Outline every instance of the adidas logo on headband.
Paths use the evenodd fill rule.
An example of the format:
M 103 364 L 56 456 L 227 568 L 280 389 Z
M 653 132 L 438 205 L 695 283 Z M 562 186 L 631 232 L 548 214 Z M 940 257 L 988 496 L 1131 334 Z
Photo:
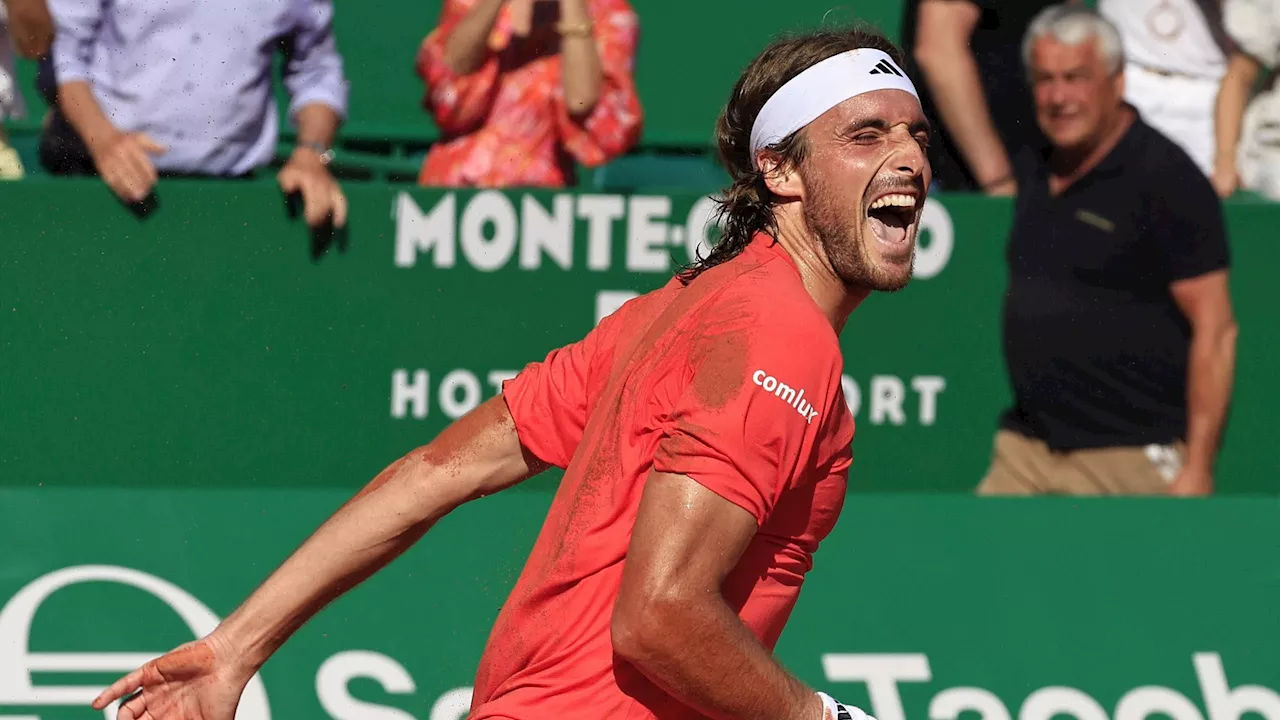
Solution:
M 752 162 L 756 167 L 758 149 L 774 144 L 810 123 L 825 112 L 847 99 L 865 93 L 881 90 L 900 90 L 919 98 L 913 83 L 885 52 L 869 48 L 860 48 L 827 58 L 806 69 L 787 82 L 764 103 L 753 124 L 750 140 L 750 154 Z
M 869 74 L 873 75 L 882 74 L 891 74 L 900 77 L 906 77 L 903 73 L 895 67 L 889 61 L 881 60 L 870 70 Z

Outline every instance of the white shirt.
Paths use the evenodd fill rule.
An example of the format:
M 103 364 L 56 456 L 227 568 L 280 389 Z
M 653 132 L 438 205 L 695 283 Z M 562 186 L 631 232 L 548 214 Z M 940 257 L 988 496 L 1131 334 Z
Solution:
M 1273 70 L 1280 66 L 1280 0 L 1226 0 L 1223 7 L 1225 29 L 1242 52 L 1256 59 L 1266 68 Z
M 1098 0 L 1098 11 L 1120 30 L 1126 62 L 1155 70 L 1200 78 L 1217 80 L 1224 76 L 1227 58 L 1221 43 L 1221 17 L 1217 8 L 1219 0 Z
M 281 43 L 290 50 L 281 66 L 283 84 L 290 94 L 290 116 L 307 103 L 325 103 L 341 116 L 347 115 L 347 83 L 333 30 L 334 0 L 47 0 L 56 30 L 51 52 L 58 84 L 79 80 L 88 81 L 103 112 L 122 131 L 143 132 L 169 149 L 152 159 L 157 170 L 236 176 L 266 165 L 274 154 L 279 122 L 272 68 L 275 51 Z

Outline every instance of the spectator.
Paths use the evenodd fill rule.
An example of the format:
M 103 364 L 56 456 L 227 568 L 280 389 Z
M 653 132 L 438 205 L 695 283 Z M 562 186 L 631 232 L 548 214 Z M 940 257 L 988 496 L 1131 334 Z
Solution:
M 1051 0 L 1022 0 L 1013 3 L 994 0 L 907 0 L 903 27 L 904 51 L 912 61 L 908 73 L 921 76 L 924 82 L 917 82 L 923 103 L 935 126 L 930 158 L 936 184 L 945 191 L 980 191 L 993 195 L 1011 195 L 1016 192 L 1011 159 L 1025 145 L 1039 145 L 1044 142 L 1034 124 L 1032 105 L 1019 52 L 1020 40 L 1030 18 Z
M 1001 420 L 990 470 L 978 489 L 981 494 L 1209 494 L 1213 488 L 1213 468 L 1232 390 L 1236 331 L 1228 288 L 1228 249 L 1220 203 L 1205 175 L 1177 145 L 1145 123 L 1135 108 L 1124 102 L 1123 50 L 1117 29 L 1091 9 L 1059 6 L 1046 9 L 1032 22 L 1024 46 L 1040 126 L 1052 145 L 1045 153 L 1026 153 L 1017 160 L 1019 191 L 1008 249 L 1009 274 L 1003 321 L 1005 359 L 1015 402 Z
M 56 175 L 99 175 L 122 200 L 133 203 L 147 198 L 161 174 L 225 177 L 249 176 L 273 159 L 278 133 L 278 116 L 270 78 L 273 49 L 284 51 L 284 82 L 291 96 L 289 115 L 298 130 L 298 145 L 277 177 L 285 193 L 301 192 L 307 220 L 314 227 L 330 217 L 338 227 L 345 223 L 346 199 L 326 167 L 337 128 L 346 111 L 347 87 L 331 27 L 333 10 L 329 0 L 263 0 L 244 6 L 194 0 L 111 0 L 50 0 L 57 31 L 53 47 L 53 67 L 57 85 L 56 109 L 42 139 L 41 160 Z
M 508 186 L 560 187 L 576 182 L 574 161 L 593 168 L 627 151 L 639 138 L 641 111 L 632 76 L 639 21 L 626 0 L 445 0 L 439 26 L 425 38 L 418 55 L 418 71 L 426 84 L 425 101 L 443 135 L 426 157 L 419 179 L 422 185 L 503 187 Z
M 1222 27 L 1220 0 L 1098 0 L 1098 11 L 1120 31 L 1125 53 L 1125 99 L 1134 106 L 1147 123 L 1182 147 L 1206 176 L 1211 175 L 1214 161 L 1213 107 L 1230 48 Z
M 1240 185 L 1275 200 L 1280 200 L 1280 90 L 1276 89 L 1277 69 L 1280 65 L 1280 5 L 1273 0 L 1226 0 L 1224 7 L 1225 25 L 1237 48 L 1232 54 L 1217 98 L 1216 113 L 1216 129 L 1218 148 L 1213 175 L 1214 185 L 1222 197 L 1230 196 Z M 1264 90 L 1250 102 L 1249 95 L 1264 65 L 1269 71 Z
M 0 0 L 0 123 L 12 119 L 23 119 L 26 115 L 25 103 L 18 87 L 16 72 L 15 54 L 28 59 L 35 59 L 47 53 L 53 38 L 53 23 L 44 0 Z M 0 126 L 0 180 L 19 179 L 24 176 L 25 170 L 15 149 L 10 146 L 2 124 Z

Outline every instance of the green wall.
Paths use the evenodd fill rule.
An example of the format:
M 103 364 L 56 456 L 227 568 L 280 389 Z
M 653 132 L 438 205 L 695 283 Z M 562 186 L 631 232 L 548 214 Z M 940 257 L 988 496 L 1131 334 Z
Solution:
M 273 182 L 161 182 L 158 209 L 139 221 L 95 181 L 43 181 L 0 186 L 3 246 L 0 265 L 0 486 L 181 487 L 358 487 L 400 454 L 429 440 L 453 417 L 493 394 L 502 378 L 585 333 L 617 298 L 659 287 L 689 255 L 688 244 L 704 232 L 709 201 L 701 196 L 457 192 L 349 183 L 352 225 L 345 241 L 314 260 L 306 228 L 289 219 Z M 1009 398 L 999 346 L 999 307 L 1004 285 L 1003 246 L 1011 206 L 1007 201 L 943 195 L 929 200 L 915 282 L 900 294 L 875 296 L 854 314 L 843 335 L 847 392 L 857 421 L 852 486 L 855 492 L 929 490 L 969 492 L 987 468 L 996 416 Z M 1227 210 L 1235 264 L 1233 287 L 1241 327 L 1236 396 L 1218 475 L 1222 493 L 1276 492 L 1280 487 L 1280 458 L 1272 451 L 1274 406 L 1280 390 L 1271 361 L 1280 354 L 1274 267 L 1280 266 L 1279 205 L 1232 202 Z
M 1280 616 L 1274 609 L 1280 590 L 1280 509 L 1273 498 L 1153 499 L 1013 499 L 866 495 L 846 504 L 837 528 L 823 544 L 776 652 L 780 661 L 810 684 L 869 710 L 879 720 L 1277 720 L 1280 716 Z M 205 632 L 229 612 L 348 495 L 338 490 L 140 490 L 31 488 L 0 493 L 0 580 L 0 716 L 29 713 L 45 720 L 98 720 L 104 716 L 84 706 L 97 690 L 134 665 Z M 488 630 L 524 562 L 550 500 L 546 493 L 504 492 L 459 509 L 381 574 L 332 604 L 266 664 L 242 707 L 241 719 L 460 720 Z

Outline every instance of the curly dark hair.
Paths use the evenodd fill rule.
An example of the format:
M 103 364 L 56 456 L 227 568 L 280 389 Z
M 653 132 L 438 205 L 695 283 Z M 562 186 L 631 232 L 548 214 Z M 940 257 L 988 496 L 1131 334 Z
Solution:
M 897 64 L 902 65 L 902 53 L 881 33 L 866 26 L 857 25 L 848 28 L 820 30 L 780 37 L 763 50 L 744 70 L 716 124 L 716 137 L 719 156 L 732 181 L 717 199 L 717 219 L 722 228 L 722 236 L 707 256 L 694 258 L 677 275 L 686 285 L 707 269 L 726 262 L 741 253 L 760 231 L 776 235 L 777 230 L 774 207 L 778 199 L 766 186 L 763 172 L 755 168 L 750 153 L 750 135 L 756 118 L 766 101 L 786 83 L 804 70 L 823 60 L 851 50 L 869 48 L 886 52 Z M 768 147 L 780 155 L 784 167 L 794 167 L 803 161 L 807 148 L 802 129 Z

